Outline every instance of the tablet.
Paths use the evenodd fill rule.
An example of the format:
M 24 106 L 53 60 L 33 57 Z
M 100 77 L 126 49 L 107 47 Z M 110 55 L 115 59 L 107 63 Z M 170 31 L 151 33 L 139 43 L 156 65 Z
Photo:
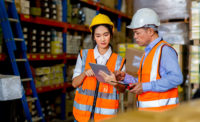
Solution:
M 102 76 L 101 76 L 98 74 L 100 70 L 108 74 L 109 75 L 110 75 L 110 71 L 108 69 L 106 65 L 95 64 L 93 63 L 89 63 L 89 64 L 91 67 L 98 81 L 102 82 L 106 82 L 105 81 Z

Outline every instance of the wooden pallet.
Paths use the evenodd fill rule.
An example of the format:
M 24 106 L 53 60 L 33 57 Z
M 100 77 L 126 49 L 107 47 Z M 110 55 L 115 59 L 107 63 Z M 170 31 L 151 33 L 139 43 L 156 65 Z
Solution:
M 167 23 L 176 22 L 180 22 L 189 23 L 189 18 L 182 18 L 178 19 L 171 19 L 165 20 L 161 20 L 161 23 Z
M 195 40 L 191 40 L 191 44 L 196 45 L 200 45 L 200 39 L 193 39 Z

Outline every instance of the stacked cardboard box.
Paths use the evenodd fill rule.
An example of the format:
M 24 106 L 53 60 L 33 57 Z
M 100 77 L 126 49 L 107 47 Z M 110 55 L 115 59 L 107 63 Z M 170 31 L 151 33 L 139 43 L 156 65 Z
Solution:
M 190 53 L 189 58 L 189 66 L 190 80 L 191 83 L 199 83 L 199 69 L 200 57 L 199 53 L 200 49 L 199 46 L 190 46 L 189 49 L 189 55 Z
M 22 14 L 29 15 L 30 15 L 30 1 L 26 0 L 15 0 L 15 4 L 18 12 Z
M 192 1 L 191 8 L 191 18 L 190 33 L 190 39 L 192 40 L 196 39 L 200 39 L 200 21 L 199 16 L 200 18 L 199 14 L 200 15 L 199 9 L 200 11 L 199 5 L 200 7 L 200 2 L 198 1 Z
M 126 34 L 123 32 L 115 31 L 114 33 L 114 37 L 113 38 L 110 42 L 113 47 L 114 52 L 118 52 L 118 44 L 121 43 L 125 43 L 126 41 Z
M 127 48 L 126 53 L 126 72 L 131 75 L 135 77 L 138 77 L 137 73 L 140 65 L 140 60 L 141 62 L 142 57 L 144 54 L 144 50 L 140 50 L 135 48 Z
M 125 0 L 126 6 L 126 13 L 127 15 L 132 17 L 134 13 L 134 0 Z
M 115 9 L 115 7 L 117 0 L 100 0 L 100 3 L 110 8 Z
M 178 55 L 178 60 L 180 67 L 183 73 L 184 68 L 183 67 L 183 45 L 174 44 L 174 45 L 171 46 L 176 50 L 176 51 Z
M 187 60 L 184 59 L 187 59 L 186 55 L 184 55 L 184 50 L 185 46 L 183 45 L 182 45 L 175 44 L 171 46 L 176 50 L 176 53 L 177 51 L 179 65 L 181 69 L 182 73 L 185 79 L 184 73 L 185 75 L 185 70 L 189 69 L 188 68 L 186 64 L 187 64 Z M 185 100 L 186 99 L 185 96 L 186 98 L 185 93 L 186 89 L 184 87 L 186 86 L 181 86 L 183 85 L 179 86 L 178 87 L 179 97 L 179 101 L 181 101 L 181 102 Z
M 189 94 L 192 95 L 193 95 L 198 88 L 199 88 L 200 78 L 200 72 L 199 68 L 200 60 L 200 53 L 199 55 L 200 50 L 199 46 L 190 46 L 189 49 L 189 79 L 190 85 L 193 84 L 193 87 L 190 89 Z
M 56 84 L 62 83 L 64 82 L 63 73 L 63 67 L 64 65 L 62 64 L 58 64 L 60 65 L 57 65 L 49 67 L 40 67 L 35 69 L 35 73 L 36 75 L 35 79 L 36 83 L 36 87 L 45 86 Z
M 82 36 L 76 35 L 72 35 L 68 34 L 67 38 L 67 42 L 65 43 L 67 43 L 66 47 L 67 51 L 67 53 L 72 54 L 78 54 L 80 49 L 81 37 Z
M 120 56 L 125 57 L 126 53 L 126 51 L 128 48 L 132 48 L 140 50 L 144 50 L 145 47 L 139 46 L 138 44 L 130 43 L 121 43 L 117 45 L 119 46 L 118 47 L 117 50 L 119 51 L 117 51 Z
M 63 43 L 62 32 L 56 31 L 57 30 L 52 30 L 52 34 L 51 37 L 52 35 L 51 48 L 51 54 L 59 54 L 63 53 L 63 45 L 62 47 Z

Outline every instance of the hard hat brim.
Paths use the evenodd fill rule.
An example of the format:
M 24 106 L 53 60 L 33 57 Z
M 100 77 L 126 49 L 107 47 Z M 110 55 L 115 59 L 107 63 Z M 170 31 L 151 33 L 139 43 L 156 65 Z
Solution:
M 101 24 L 97 24 L 95 25 L 95 24 L 90 26 L 89 29 L 92 33 L 92 29 L 94 26 L 101 25 L 106 24 L 104 25 L 109 25 L 113 28 L 112 29 L 114 33 L 114 24 L 112 23 L 99 23 Z
M 127 29 L 135 29 L 130 25 L 129 25 L 125 27 L 129 28 Z
M 140 28 L 142 27 L 138 27 L 136 28 L 130 25 L 127 25 L 129 26 L 125 26 L 129 29 L 135 29 Z

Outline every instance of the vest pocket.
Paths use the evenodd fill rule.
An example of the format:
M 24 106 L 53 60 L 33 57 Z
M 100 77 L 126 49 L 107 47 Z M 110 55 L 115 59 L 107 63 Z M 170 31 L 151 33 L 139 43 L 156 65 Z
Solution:
M 86 77 L 84 81 L 83 82 L 82 89 L 85 90 L 86 89 L 95 91 L 97 83 L 97 82 L 95 77 Z

